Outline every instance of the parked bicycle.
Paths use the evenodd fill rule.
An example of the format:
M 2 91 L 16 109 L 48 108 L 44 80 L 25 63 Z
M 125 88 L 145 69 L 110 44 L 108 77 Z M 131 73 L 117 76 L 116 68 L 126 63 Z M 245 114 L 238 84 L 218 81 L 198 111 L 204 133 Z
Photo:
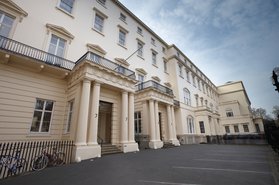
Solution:
M 47 153 L 46 148 L 43 148 L 43 149 L 40 155 L 35 157 L 33 160 L 32 165 L 32 169 L 36 171 L 42 170 L 48 166 L 60 166 L 64 164 L 65 158 L 65 153 L 59 151 L 58 153 L 56 148 L 53 148 L 53 154 L 51 154 Z
M 0 158 L 0 164 L 1 168 L 6 167 L 8 170 L 8 175 L 15 175 L 19 173 L 20 173 L 20 171 L 24 166 L 26 164 L 26 160 L 25 159 L 20 157 L 20 151 L 16 151 L 16 153 L 14 157 L 10 155 L 2 156 Z

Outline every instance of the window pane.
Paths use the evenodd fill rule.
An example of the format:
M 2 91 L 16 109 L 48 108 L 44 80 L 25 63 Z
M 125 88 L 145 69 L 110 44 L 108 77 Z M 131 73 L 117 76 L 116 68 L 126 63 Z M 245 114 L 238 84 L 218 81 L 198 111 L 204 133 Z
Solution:
M 46 101 L 46 103 L 45 110 L 52 111 L 53 107 L 53 102 L 51 101 Z
M 60 4 L 60 8 L 61 8 L 70 13 L 72 12 L 72 11 L 74 0 L 61 0 Z
M 41 111 L 35 111 L 34 114 L 31 127 L 30 131 L 34 132 L 38 132 L 39 130 L 40 124 L 42 113 Z
M 49 130 L 50 123 L 51 117 L 51 113 L 49 112 L 45 112 L 44 115 L 43 122 L 41 130 L 41 132 L 48 132 Z
M 12 17 L 8 16 L 5 14 L 1 12 L 0 13 L 0 35 L 3 36 L 8 37 L 13 24 L 14 19 Z
M 42 110 L 43 110 L 44 102 L 43 100 L 37 100 L 36 103 L 35 109 Z

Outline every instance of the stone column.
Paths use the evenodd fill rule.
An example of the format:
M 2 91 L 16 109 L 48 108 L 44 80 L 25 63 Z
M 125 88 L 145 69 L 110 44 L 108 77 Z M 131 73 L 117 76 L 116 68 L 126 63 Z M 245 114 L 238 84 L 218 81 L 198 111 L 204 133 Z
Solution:
M 150 126 L 150 141 L 155 141 L 156 139 L 155 123 L 155 117 L 154 113 L 155 115 L 154 106 L 154 100 L 149 100 L 149 110 Z
M 160 133 L 159 118 L 158 105 L 158 101 L 155 101 L 155 125 L 156 133 L 155 131 L 156 135 L 156 140 L 159 141 L 160 141 Z
M 90 121 L 89 130 L 88 141 L 88 145 L 95 145 L 99 144 L 97 142 L 98 126 L 99 108 L 100 90 L 100 83 L 96 82 L 95 82 L 93 87 L 92 98 L 91 106 Z
M 78 122 L 76 136 L 76 145 L 86 145 L 87 134 L 88 118 L 90 94 L 91 82 L 89 79 L 84 79 L 83 82 L 81 94 L 79 110 Z
M 135 142 L 134 137 L 134 93 L 129 93 L 129 124 L 128 122 L 129 127 L 128 125 L 129 131 L 129 139 L 128 137 L 129 142 Z
M 127 143 L 128 137 L 128 132 L 127 134 L 128 128 L 128 92 L 124 91 L 122 93 L 122 108 L 121 125 L 121 143 Z
M 172 123 L 173 133 L 173 139 L 176 140 L 177 140 L 176 128 L 175 117 L 174 112 L 174 108 L 172 105 L 171 108 L 172 121 L 173 125 Z
M 171 110 L 170 105 L 167 105 L 167 114 L 168 126 L 169 136 L 169 140 L 171 140 L 173 138 L 172 133 L 173 132 L 172 129 L 172 125 Z

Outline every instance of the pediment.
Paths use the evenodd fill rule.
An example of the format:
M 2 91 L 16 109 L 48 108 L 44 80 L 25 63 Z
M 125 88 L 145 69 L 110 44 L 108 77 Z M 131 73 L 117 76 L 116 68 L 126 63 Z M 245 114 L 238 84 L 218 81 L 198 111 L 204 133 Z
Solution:
M 138 71 L 138 72 L 143 74 L 146 75 L 148 73 L 142 68 L 137 68 L 134 70 Z
M 121 58 L 115 58 L 116 61 L 123 65 L 128 66 L 130 65 L 125 59 Z
M 0 7 L 4 7 L 22 16 L 24 16 L 25 16 L 25 17 L 29 14 L 25 11 L 12 1 L 10 0 L 3 0 L 5 1 L 0 1 Z
M 50 23 L 46 24 L 46 27 L 51 30 L 59 33 L 60 34 L 61 34 L 70 39 L 74 39 L 74 36 L 67 30 L 63 27 L 52 24 L 48 24 Z
M 170 88 L 171 88 L 171 84 L 169 82 L 165 82 L 164 85 L 165 85 Z
M 158 76 L 152 76 L 151 78 L 158 82 L 162 81 L 161 80 Z
M 88 49 L 99 52 L 100 53 L 103 55 L 105 55 L 107 52 L 102 48 L 98 45 L 87 43 L 87 45 L 85 45 L 89 48 Z

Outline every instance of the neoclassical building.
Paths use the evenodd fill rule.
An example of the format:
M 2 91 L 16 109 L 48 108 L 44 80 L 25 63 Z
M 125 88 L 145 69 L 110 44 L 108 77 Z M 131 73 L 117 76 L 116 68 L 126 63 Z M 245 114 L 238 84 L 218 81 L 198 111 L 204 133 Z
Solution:
M 0 141 L 49 140 L 74 140 L 75 145 L 74 152 L 75 161 L 101 156 L 102 142 L 117 146 L 123 152 L 130 152 L 145 148 L 161 149 L 165 144 L 175 145 L 207 142 L 227 133 L 253 133 L 264 131 L 261 121 L 253 119 L 250 109 L 250 102 L 242 82 L 233 82 L 217 87 L 206 76 L 176 45 L 167 43 L 117 0 L 52 0 L 48 1 L 38 0 L 6 0 L 0 2 Z

